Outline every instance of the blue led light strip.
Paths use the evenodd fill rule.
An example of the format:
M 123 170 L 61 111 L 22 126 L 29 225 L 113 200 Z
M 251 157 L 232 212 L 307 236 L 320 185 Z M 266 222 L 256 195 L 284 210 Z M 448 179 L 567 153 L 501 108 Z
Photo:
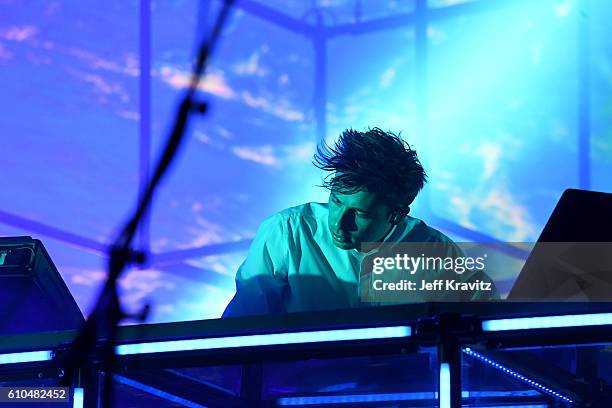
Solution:
M 303 397 L 286 397 L 277 399 L 276 404 L 282 406 L 309 405 L 336 404 L 349 404 L 373 402 L 386 402 L 399 401 L 422 400 L 435 399 L 435 393 L 431 392 L 415 392 L 413 393 L 400 393 L 378 394 L 362 394 L 340 395 L 307 396 Z
M 450 367 L 448 363 L 440 363 L 439 382 L 439 408 L 451 408 L 451 378 Z
M 53 355 L 51 350 L 45 350 L 41 351 L 37 351 L 23 352 L 14 353 L 0 354 L 0 364 L 9 364 L 30 362 L 47 361 L 52 359 Z
M 332 404 L 350 404 L 376 402 L 417 401 L 433 400 L 438 398 L 438 392 L 412 392 L 408 393 L 365 394 L 326 395 L 295 397 L 284 397 L 276 400 L 277 405 L 284 406 L 319 405 Z M 535 396 L 542 395 L 534 390 L 513 390 L 511 391 L 462 391 L 462 398 L 505 397 L 514 397 Z M 549 406 L 541 405 L 521 405 L 521 408 L 545 408 Z
M 112 379 L 117 382 L 148 393 L 157 397 L 162 398 L 188 408 L 206 408 L 205 406 L 193 402 L 169 393 L 159 389 L 139 382 L 113 373 Z
M 536 317 L 515 318 L 488 320 L 482 321 L 482 329 L 487 332 L 496 331 L 521 330 L 554 328 L 573 327 L 612 325 L 612 313 L 595 313 L 591 314 L 565 315 Z
M 392 326 L 390 327 L 382 327 L 351 329 L 341 329 L 301 332 L 264 334 L 209 338 L 200 339 L 182 340 L 143 343 L 125 344 L 116 347 L 117 355 L 127 355 L 196 350 L 219 349 L 246 347 L 278 345 L 326 342 L 381 339 L 407 337 L 411 336 L 411 326 Z
M 83 408 L 84 404 L 84 389 L 82 388 L 74 388 L 73 395 L 73 408 Z
M 490 366 L 499 370 L 513 378 L 518 380 L 548 395 L 556 398 L 562 400 L 567 403 L 573 404 L 575 402 L 570 398 L 563 395 L 544 385 L 530 379 L 517 372 L 502 365 L 467 347 L 463 349 L 464 353 Z
M 320 395 L 309 397 L 286 397 L 277 399 L 275 404 L 285 406 L 306 405 L 345 404 L 354 404 L 374 402 L 413 401 L 420 401 L 433 400 L 438 398 L 438 392 L 397 392 L 399 393 L 379 394 L 356 394 L 334 395 Z M 542 395 L 538 392 L 533 390 L 515 390 L 511 391 L 461 391 L 461 398 L 509 397 L 514 397 L 535 396 Z M 549 405 L 543 405 L 520 405 L 521 408 L 545 408 Z

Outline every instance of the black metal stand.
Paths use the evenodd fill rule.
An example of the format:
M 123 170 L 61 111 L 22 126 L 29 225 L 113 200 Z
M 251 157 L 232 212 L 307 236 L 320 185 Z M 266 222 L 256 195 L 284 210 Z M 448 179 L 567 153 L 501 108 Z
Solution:
M 204 73 L 208 58 L 218 39 L 229 13 L 233 0 L 224 0 L 223 6 L 216 21 L 211 34 L 200 46 L 189 86 L 178 108 L 173 128 L 152 177 L 141 196 L 134 214 L 124 226 L 115 242 L 110 248 L 107 280 L 104 285 L 95 307 L 77 339 L 73 343 L 71 351 L 66 354 L 63 366 L 67 369 L 63 383 L 69 386 L 78 370 L 88 366 L 93 353 L 98 345 L 101 370 L 109 375 L 102 376 L 102 406 L 111 406 L 111 380 L 110 375 L 114 370 L 114 351 L 117 328 L 120 321 L 126 316 L 121 307 L 117 292 L 117 280 L 125 268 L 131 264 L 144 264 L 146 254 L 132 250 L 132 244 L 144 216 L 149 208 L 158 185 L 167 171 L 181 144 L 191 113 L 204 113 L 207 109 L 206 103 L 196 100 L 196 91 Z M 143 320 L 146 315 L 146 306 L 142 313 Z
M 462 371 L 462 354 L 460 345 L 452 340 L 448 340 L 438 345 L 438 352 L 440 379 L 438 389 L 438 393 L 441 408 L 460 408 L 462 403 L 462 390 L 461 385 Z M 442 384 L 443 364 L 448 368 L 449 382 L 446 384 Z M 448 406 L 444 406 L 442 399 L 443 395 L 449 395 Z M 442 388 L 447 385 L 450 387 L 443 392 Z

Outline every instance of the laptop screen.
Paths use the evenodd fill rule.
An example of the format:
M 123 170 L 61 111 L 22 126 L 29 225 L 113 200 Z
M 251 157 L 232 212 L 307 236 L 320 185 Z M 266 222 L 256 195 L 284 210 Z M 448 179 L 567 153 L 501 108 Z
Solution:
M 608 301 L 612 300 L 612 194 L 574 189 L 568 189 L 562 195 L 518 277 L 508 297 L 511 300 L 565 300 L 586 301 L 595 300 Z

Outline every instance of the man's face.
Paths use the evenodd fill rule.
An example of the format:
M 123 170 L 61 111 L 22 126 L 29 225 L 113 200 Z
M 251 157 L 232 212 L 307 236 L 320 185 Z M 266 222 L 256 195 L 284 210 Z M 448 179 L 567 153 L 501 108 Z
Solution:
M 360 249 L 361 243 L 366 242 L 380 242 L 391 228 L 391 210 L 383 201 L 379 194 L 366 191 L 361 191 L 351 194 L 343 194 L 332 190 L 329 199 L 329 227 L 334 244 L 341 249 Z

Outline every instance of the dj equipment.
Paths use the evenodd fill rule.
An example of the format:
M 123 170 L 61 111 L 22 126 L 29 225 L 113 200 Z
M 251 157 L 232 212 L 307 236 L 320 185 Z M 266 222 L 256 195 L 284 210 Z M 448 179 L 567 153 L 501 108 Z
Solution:
M 75 329 L 80 327 L 84 321 L 82 313 L 44 247 L 41 241 L 27 236 L 18 237 L 0 238 L 0 335 L 34 332 Z
M 572 189 L 568 189 L 563 194 L 546 224 L 508 296 L 509 300 L 535 301 L 550 300 L 599 301 L 612 301 L 612 194 L 600 192 Z

